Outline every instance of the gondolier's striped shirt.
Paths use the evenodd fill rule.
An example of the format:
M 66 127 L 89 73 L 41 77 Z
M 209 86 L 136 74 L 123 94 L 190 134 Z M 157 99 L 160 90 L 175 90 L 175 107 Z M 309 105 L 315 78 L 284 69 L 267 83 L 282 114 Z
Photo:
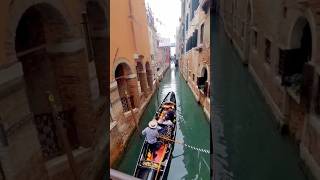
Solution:
M 153 144 L 157 142 L 157 138 L 159 135 L 158 129 L 160 129 L 162 128 L 158 126 L 158 127 L 153 129 L 149 127 L 147 127 L 142 131 L 142 135 L 146 135 L 147 142 L 150 144 Z

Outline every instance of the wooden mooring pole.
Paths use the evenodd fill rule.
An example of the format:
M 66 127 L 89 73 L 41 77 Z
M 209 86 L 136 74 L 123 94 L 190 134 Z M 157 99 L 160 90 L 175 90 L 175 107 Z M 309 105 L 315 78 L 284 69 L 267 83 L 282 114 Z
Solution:
M 73 156 L 72 151 L 65 129 L 62 124 L 62 119 L 59 114 L 58 112 L 58 108 L 56 104 L 55 99 L 52 93 L 48 92 L 48 99 L 53 112 L 53 122 L 56 127 L 57 131 L 57 135 L 60 142 L 62 143 L 63 149 L 67 155 L 68 160 L 70 169 L 74 178 L 72 179 L 76 180 L 80 180 L 78 172 L 77 173 L 76 163 Z
M 127 91 L 125 91 L 125 95 L 128 103 L 129 108 L 131 112 L 132 117 L 136 126 L 136 129 L 138 133 L 140 138 L 141 138 L 141 133 L 138 123 L 138 121 L 137 121 L 135 116 L 134 113 L 133 109 L 131 105 L 131 101 L 128 95 Z

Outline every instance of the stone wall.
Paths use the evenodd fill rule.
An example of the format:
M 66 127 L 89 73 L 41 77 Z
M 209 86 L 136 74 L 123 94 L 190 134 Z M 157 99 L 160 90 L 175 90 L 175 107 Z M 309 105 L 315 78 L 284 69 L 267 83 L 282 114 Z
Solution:
M 104 76 L 103 68 L 97 68 L 89 60 L 83 28 L 81 12 L 87 11 L 87 1 L 72 1 L 65 3 L 52 0 L 43 0 L 35 1 L 28 0 L 24 1 L 15 1 L 10 3 L 0 2 L 0 6 L 6 10 L 0 11 L 3 19 L 0 23 L 0 41 L 5 45 L 0 52 L 0 122 L 4 127 L 4 133 L 2 139 L 6 139 L 7 143 L 2 142 L 0 155 L 1 167 L 7 180 L 20 179 L 40 180 L 45 179 L 70 179 L 70 171 L 64 150 L 49 159 L 45 158 L 43 146 L 49 146 L 41 140 L 46 132 L 58 133 L 52 127 L 42 128 L 33 116 L 43 113 L 52 113 L 46 92 L 50 90 L 55 96 L 59 111 L 75 107 L 75 111 L 73 119 L 76 133 L 81 145 L 74 147 L 73 151 L 77 166 L 77 172 L 87 172 L 82 174 L 81 179 L 94 179 L 91 177 L 98 177 L 102 167 L 101 161 L 107 160 L 103 152 L 105 148 L 100 149 L 97 147 L 106 147 L 107 141 L 99 141 L 107 135 L 101 132 L 101 127 L 106 127 L 106 114 L 107 110 L 105 97 L 98 93 L 103 86 Z M 37 37 L 46 37 L 42 44 L 34 44 L 38 40 L 30 34 L 22 34 L 29 31 L 38 32 Z M 93 4 L 98 4 L 102 13 L 99 17 L 105 17 L 104 0 L 94 0 Z M 25 21 L 31 15 L 35 15 L 39 22 L 31 27 Z M 97 51 L 105 48 L 100 40 L 94 44 Z M 106 63 L 103 62 L 104 52 L 99 55 L 97 64 L 102 65 Z M 93 167 L 96 171 L 87 170 Z
M 300 143 L 301 148 L 301 156 L 317 178 L 320 179 L 319 173 L 319 163 L 316 158 L 320 153 L 316 153 L 314 146 L 310 145 L 310 138 L 316 144 L 320 139 L 314 132 L 319 131 L 320 127 L 315 125 L 313 118 L 319 120 L 313 105 L 317 103 L 318 90 L 317 89 L 319 81 L 315 78 L 320 73 L 317 71 L 312 75 L 314 80 L 308 85 L 312 92 L 311 105 L 308 109 L 298 96 L 298 99 L 292 93 L 290 89 L 283 86 L 281 82 L 282 78 L 279 72 L 280 50 L 284 50 L 298 48 L 302 35 L 302 29 L 306 24 L 310 27 L 312 39 L 311 46 L 312 51 L 311 55 L 311 59 L 308 64 L 312 66 L 316 69 L 319 67 L 319 47 L 318 41 L 320 32 L 317 24 L 319 20 L 318 9 L 319 4 L 309 1 L 300 2 L 298 1 L 281 1 L 273 0 L 269 1 L 257 0 L 231 0 L 225 1 L 219 0 L 221 18 L 226 32 L 240 56 L 244 64 L 248 64 L 249 70 L 252 74 L 281 126 L 288 125 L 290 134 Z M 269 60 L 266 55 L 267 39 L 270 43 Z M 307 141 L 308 146 L 304 143 Z

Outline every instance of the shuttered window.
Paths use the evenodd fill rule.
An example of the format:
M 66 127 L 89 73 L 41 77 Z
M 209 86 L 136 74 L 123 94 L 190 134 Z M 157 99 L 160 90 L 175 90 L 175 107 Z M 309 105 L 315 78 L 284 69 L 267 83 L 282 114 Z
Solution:
M 204 29 L 204 24 L 202 24 L 200 30 L 200 34 L 201 32 L 200 37 L 200 43 L 203 43 Z
M 265 40 L 265 60 L 269 65 L 271 62 L 271 44 L 270 40 L 266 39 Z

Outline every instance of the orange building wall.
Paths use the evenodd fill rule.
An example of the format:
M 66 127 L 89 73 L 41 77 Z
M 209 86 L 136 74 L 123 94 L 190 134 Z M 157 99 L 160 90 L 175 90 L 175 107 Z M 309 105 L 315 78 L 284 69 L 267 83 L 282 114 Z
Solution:
M 150 51 L 147 24 L 146 11 L 145 7 L 144 0 L 111 0 L 110 3 L 110 77 L 112 82 L 114 79 L 114 74 L 116 63 L 120 58 L 129 61 L 132 72 L 136 74 L 135 67 L 135 62 L 133 58 L 134 53 L 142 54 L 145 57 L 143 61 L 144 66 L 147 59 L 148 61 L 150 57 Z M 132 26 L 130 18 L 129 19 L 130 14 L 129 1 L 131 1 L 132 9 L 133 21 L 133 25 L 134 31 L 132 31 Z M 136 41 L 137 53 L 135 49 L 134 40 Z M 117 57 L 116 55 L 117 48 L 119 48 L 118 50 Z

